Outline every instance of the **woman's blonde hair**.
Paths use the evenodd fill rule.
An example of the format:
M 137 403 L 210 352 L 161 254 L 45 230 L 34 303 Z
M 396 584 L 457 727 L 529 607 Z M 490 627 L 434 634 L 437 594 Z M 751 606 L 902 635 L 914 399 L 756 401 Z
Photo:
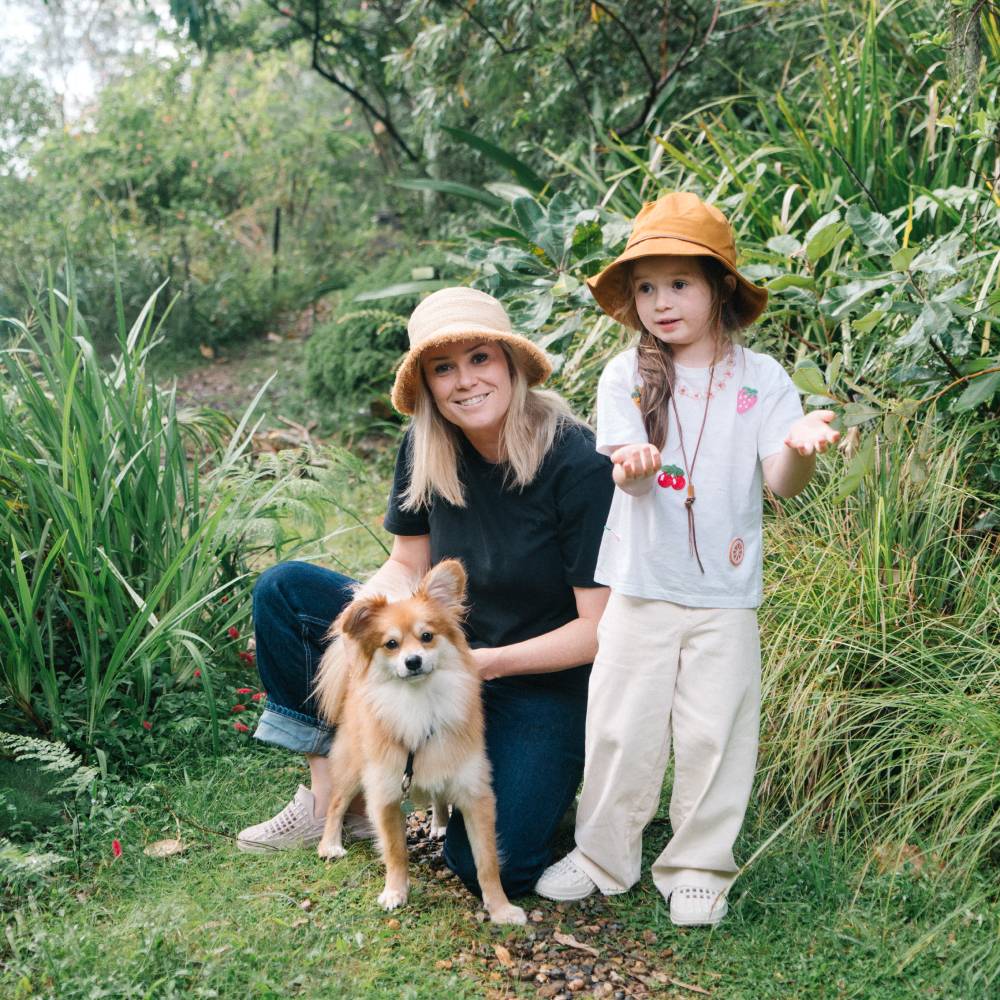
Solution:
M 561 429 L 568 424 L 582 424 L 564 400 L 554 391 L 528 387 L 527 379 L 507 345 L 497 341 L 507 358 L 512 384 L 512 397 L 500 435 L 499 459 L 505 470 L 505 485 L 522 489 L 533 481 Z M 414 412 L 410 427 L 410 483 L 402 498 L 402 509 L 410 511 L 429 506 L 435 494 L 458 508 L 466 505 L 464 490 L 459 474 L 461 431 L 441 416 L 420 369 Z

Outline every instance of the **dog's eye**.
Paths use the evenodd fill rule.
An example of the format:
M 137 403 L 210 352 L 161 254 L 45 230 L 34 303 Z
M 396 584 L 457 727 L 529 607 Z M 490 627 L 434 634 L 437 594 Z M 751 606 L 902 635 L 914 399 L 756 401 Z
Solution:
M 386 649 L 391 650 L 396 650 L 399 646 L 399 642 L 394 639 L 390 639 L 384 644 Z
M 426 631 L 420 635 L 420 641 L 425 644 L 430 643 L 433 638 L 433 633 Z

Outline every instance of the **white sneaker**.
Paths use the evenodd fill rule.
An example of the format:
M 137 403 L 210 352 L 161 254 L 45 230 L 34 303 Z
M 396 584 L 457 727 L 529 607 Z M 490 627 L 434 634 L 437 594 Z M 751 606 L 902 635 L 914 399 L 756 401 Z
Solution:
M 533 889 L 537 894 L 551 900 L 560 901 L 577 901 L 587 898 L 595 891 L 596 885 L 586 872 L 577 866 L 569 855 L 545 869 Z
M 247 828 L 238 833 L 237 844 L 239 849 L 246 852 L 267 853 L 273 851 L 312 847 L 318 844 L 322 836 L 325 824 L 325 815 L 317 817 L 315 813 L 315 798 L 312 791 L 300 785 L 293 800 L 275 816 L 264 822 Z M 344 818 L 344 833 L 355 839 L 369 839 L 375 836 L 375 831 L 367 817 L 349 813 Z
M 728 903 L 724 894 L 704 887 L 680 886 L 673 890 L 670 896 L 670 919 L 675 926 L 717 925 L 728 913 Z

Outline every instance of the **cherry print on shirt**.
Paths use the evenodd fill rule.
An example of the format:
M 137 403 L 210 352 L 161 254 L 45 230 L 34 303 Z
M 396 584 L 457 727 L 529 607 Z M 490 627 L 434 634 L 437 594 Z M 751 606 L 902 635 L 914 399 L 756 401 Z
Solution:
M 686 482 L 683 469 L 675 465 L 665 465 L 657 478 L 657 482 L 661 488 L 672 488 L 676 490 L 680 490 L 685 486 Z
M 742 386 L 737 395 L 737 413 L 742 415 L 749 411 L 756 404 L 758 397 L 758 390 L 748 386 Z
M 742 538 L 736 537 L 731 542 L 729 548 L 729 561 L 734 566 L 738 566 L 742 563 L 745 553 L 745 546 Z

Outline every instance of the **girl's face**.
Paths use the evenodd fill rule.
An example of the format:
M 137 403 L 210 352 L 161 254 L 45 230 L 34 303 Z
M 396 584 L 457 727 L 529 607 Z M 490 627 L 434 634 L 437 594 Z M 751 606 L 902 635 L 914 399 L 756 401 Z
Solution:
M 696 258 L 684 256 L 656 256 L 637 260 L 632 270 L 632 286 L 637 313 L 645 329 L 662 342 L 681 349 L 681 353 L 691 356 L 700 353 L 699 348 L 714 351 L 717 335 L 713 318 L 713 291 Z
M 493 450 L 490 445 L 497 444 L 512 398 L 512 382 L 507 356 L 497 342 L 470 339 L 429 349 L 420 360 L 426 383 L 441 415 L 459 428 L 484 455 Z

